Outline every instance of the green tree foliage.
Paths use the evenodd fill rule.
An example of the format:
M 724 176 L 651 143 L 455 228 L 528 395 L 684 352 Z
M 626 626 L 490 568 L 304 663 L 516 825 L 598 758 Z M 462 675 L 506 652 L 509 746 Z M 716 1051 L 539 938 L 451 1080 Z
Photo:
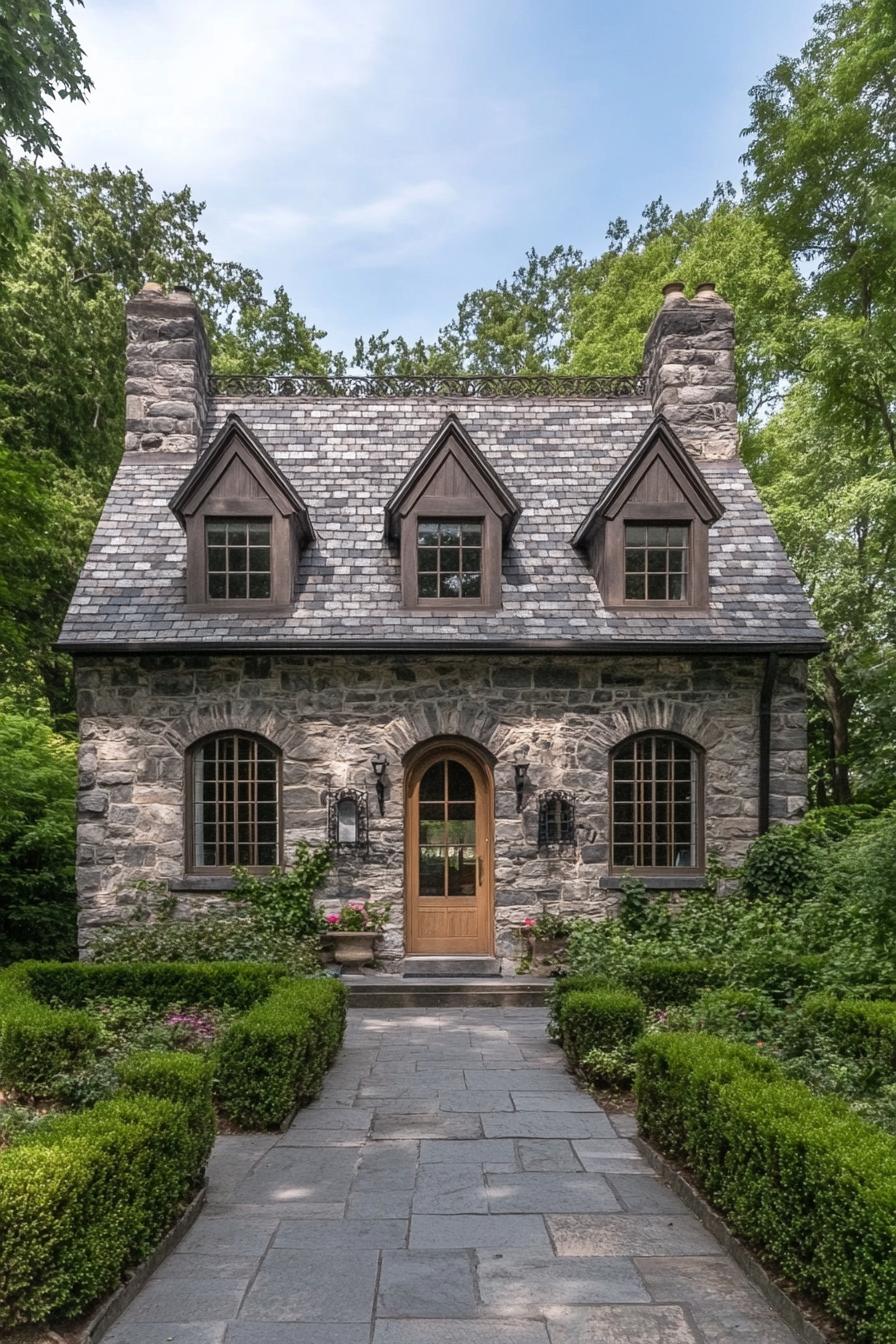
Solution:
M 645 209 L 642 224 L 632 232 L 624 220 L 616 220 L 609 230 L 610 249 L 581 272 L 574 289 L 571 306 L 571 371 L 598 374 L 639 371 L 645 338 L 658 307 L 662 286 L 673 279 L 682 280 L 691 294 L 698 283 L 710 280 L 735 308 L 738 325 L 738 388 L 741 413 L 751 419 L 767 411 L 776 399 L 783 373 L 791 366 L 798 340 L 802 283 L 789 256 L 775 244 L 758 213 L 739 202 L 731 186 L 724 185 L 693 210 L 674 212 L 659 199 Z
M 360 369 L 377 374 L 402 374 L 484 372 L 502 374 L 534 374 L 555 368 L 565 361 L 569 336 L 569 319 L 573 293 L 583 264 L 582 254 L 575 248 L 557 246 L 544 256 L 531 249 L 509 280 L 500 281 L 493 287 L 471 291 L 460 301 L 456 316 L 440 332 L 433 344 L 418 340 L 412 345 L 402 337 L 390 338 L 388 331 L 356 341 L 354 363 Z
M 50 725 L 35 715 L 27 716 L 9 710 L 8 705 L 0 704 L 0 963 L 38 955 L 65 957 L 73 955 L 75 939 L 74 916 L 74 843 L 76 764 L 76 744 L 54 732 Z
M 157 195 L 141 173 L 97 168 L 85 172 L 65 167 L 31 172 L 40 185 L 32 194 L 31 231 L 5 281 L 0 322 L 0 679 L 26 705 L 45 696 L 62 723 L 73 708 L 69 660 L 53 652 L 53 644 L 122 449 L 124 426 L 124 300 L 151 277 L 166 286 L 183 283 L 192 289 L 205 315 L 215 360 L 221 367 L 271 373 L 301 368 L 324 372 L 332 360 L 320 347 L 321 333 L 308 326 L 281 289 L 267 302 L 258 272 L 234 262 L 215 260 L 200 226 L 203 205 L 186 189 Z
M 0 13 L 0 271 L 9 261 L 28 228 L 28 206 L 33 197 L 34 179 L 16 151 L 37 159 L 46 153 L 57 154 L 60 148 L 57 135 L 49 118 L 50 102 L 57 98 L 83 100 L 92 83 L 84 70 L 83 56 L 66 0 L 6 0 Z
M 896 665 L 893 652 L 896 557 L 896 203 L 896 11 L 889 0 L 846 0 L 823 6 L 800 56 L 782 58 L 751 92 L 748 200 L 762 214 L 770 235 L 806 277 L 805 316 L 797 367 L 798 379 L 784 411 L 759 438 L 754 465 L 782 535 L 812 595 L 831 644 L 831 654 L 814 670 L 820 723 L 826 739 L 819 797 L 845 803 L 852 797 L 854 773 L 863 792 L 892 794 L 892 737 Z

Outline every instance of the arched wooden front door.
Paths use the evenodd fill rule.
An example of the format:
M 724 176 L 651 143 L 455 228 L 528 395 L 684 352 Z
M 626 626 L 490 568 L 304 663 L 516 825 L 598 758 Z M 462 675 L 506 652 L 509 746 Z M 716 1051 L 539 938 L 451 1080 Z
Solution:
M 427 747 L 410 764 L 406 777 L 405 839 L 406 949 L 409 953 L 434 955 L 487 954 L 493 953 L 493 782 L 490 768 L 485 758 L 467 747 L 438 742 Z

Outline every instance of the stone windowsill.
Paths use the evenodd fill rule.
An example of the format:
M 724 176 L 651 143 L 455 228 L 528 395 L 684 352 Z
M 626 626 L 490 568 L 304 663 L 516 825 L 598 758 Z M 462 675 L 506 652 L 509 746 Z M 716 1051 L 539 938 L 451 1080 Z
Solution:
M 632 879 L 641 882 L 647 890 L 682 890 L 697 889 L 705 886 L 706 882 L 705 876 L 698 874 L 655 876 L 641 876 L 633 874 Z M 599 879 L 599 888 L 607 890 L 620 890 L 624 877 L 615 875 L 605 875 Z
M 180 893 L 223 892 L 233 890 L 235 883 L 233 878 L 228 876 L 188 876 L 168 882 L 169 891 L 174 894 Z

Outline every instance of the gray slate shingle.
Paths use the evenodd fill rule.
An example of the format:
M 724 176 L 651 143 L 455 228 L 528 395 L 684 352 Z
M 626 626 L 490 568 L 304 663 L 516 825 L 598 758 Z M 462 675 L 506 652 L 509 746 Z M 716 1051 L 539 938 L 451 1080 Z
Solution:
M 771 644 L 817 648 L 824 639 L 746 471 L 740 463 L 704 462 L 700 468 L 727 512 L 710 533 L 710 611 L 703 614 L 608 613 L 583 557 L 569 545 L 575 529 L 632 452 L 653 417 L 646 399 L 391 399 L 386 401 L 218 398 L 211 405 L 205 444 L 211 442 L 229 412 L 237 412 L 268 450 L 307 504 L 317 540 L 302 556 L 293 613 L 269 618 L 185 612 L 185 538 L 167 504 L 195 460 L 183 454 L 125 455 L 108 498 L 60 636 L 62 648 L 196 645 L 385 640 L 421 643 L 548 642 Z M 450 411 L 454 411 L 522 507 L 522 516 L 503 559 L 503 610 L 426 613 L 402 609 L 398 555 L 383 541 L 384 505 Z

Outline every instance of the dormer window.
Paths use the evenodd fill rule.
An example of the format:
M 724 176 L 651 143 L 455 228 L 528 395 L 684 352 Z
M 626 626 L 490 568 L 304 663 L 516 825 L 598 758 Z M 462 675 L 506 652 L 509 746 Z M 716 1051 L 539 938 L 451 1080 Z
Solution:
M 169 504 L 186 533 L 186 606 L 193 611 L 218 611 L 227 608 L 258 614 L 290 610 L 296 574 L 302 549 L 314 539 L 305 505 L 279 467 L 237 416 L 230 414 L 216 439 L 197 461 Z
M 686 602 L 688 595 L 688 575 L 689 525 L 685 523 L 654 523 L 626 522 L 624 528 L 624 602 Z
M 207 594 L 209 601 L 258 600 L 270 600 L 272 588 L 271 553 L 271 520 L 259 518 L 247 519 L 205 519 Z
M 645 613 L 708 609 L 709 601 L 709 531 L 722 515 L 722 506 L 666 421 L 658 416 L 624 467 L 605 490 L 571 541 L 588 557 L 607 609 L 634 610 Z
M 482 599 L 483 519 L 427 519 L 417 522 L 417 597 L 427 600 Z
M 449 416 L 386 506 L 386 535 L 401 552 L 402 606 L 455 612 L 468 608 L 501 608 L 503 548 L 519 515 L 519 506 L 456 418 Z

